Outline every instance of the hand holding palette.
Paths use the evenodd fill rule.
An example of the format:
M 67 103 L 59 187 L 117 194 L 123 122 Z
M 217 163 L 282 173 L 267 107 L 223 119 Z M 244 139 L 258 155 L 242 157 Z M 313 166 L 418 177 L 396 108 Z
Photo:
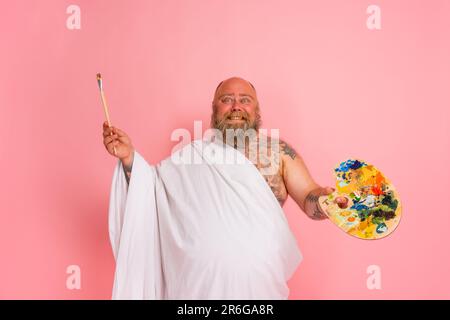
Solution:
M 399 197 L 397 192 L 390 182 L 378 169 L 364 161 L 354 159 L 350 159 L 341 163 L 334 169 L 336 181 L 336 191 L 329 195 L 320 197 L 319 202 L 324 212 L 326 212 L 332 222 L 350 235 L 363 239 L 380 239 L 385 237 L 392 233 L 400 222 L 401 214 L 401 206 Z M 344 197 L 348 200 L 346 206 L 335 199 L 339 197 Z

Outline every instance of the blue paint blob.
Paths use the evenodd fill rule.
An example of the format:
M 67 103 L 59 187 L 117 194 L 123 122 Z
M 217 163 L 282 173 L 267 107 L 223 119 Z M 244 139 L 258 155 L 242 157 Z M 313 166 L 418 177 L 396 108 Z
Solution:
M 346 161 L 341 163 L 338 168 L 335 169 L 336 172 L 346 172 L 350 170 L 351 169 L 355 170 L 366 165 L 364 162 L 357 160 L 348 160 Z
M 386 232 L 388 229 L 385 223 L 383 223 L 379 224 L 376 228 L 376 232 L 379 234 Z
M 353 164 L 350 165 L 350 168 L 355 170 L 356 169 L 357 169 L 363 166 L 365 164 L 357 160 L 355 160 Z
M 360 203 L 356 203 L 352 205 L 350 209 L 354 209 L 355 210 L 360 211 L 368 209 L 369 208 L 365 205 Z

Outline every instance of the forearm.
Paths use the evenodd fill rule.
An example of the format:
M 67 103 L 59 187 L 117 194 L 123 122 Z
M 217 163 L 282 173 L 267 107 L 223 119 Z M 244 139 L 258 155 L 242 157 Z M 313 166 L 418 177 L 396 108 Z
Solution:
M 322 209 L 319 203 L 319 197 L 323 195 L 323 188 L 319 187 L 315 189 L 311 190 L 305 199 L 303 206 L 303 209 L 305 213 L 306 213 L 308 217 L 314 220 L 323 220 L 329 218 L 326 214 Z
M 131 177 L 133 162 L 134 156 L 134 152 L 132 152 L 130 156 L 130 157 L 121 160 L 125 175 L 127 183 L 128 185 Z

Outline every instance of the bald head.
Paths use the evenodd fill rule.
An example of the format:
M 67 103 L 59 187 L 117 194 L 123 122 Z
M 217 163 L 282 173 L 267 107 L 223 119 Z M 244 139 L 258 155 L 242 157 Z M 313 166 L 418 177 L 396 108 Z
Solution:
M 216 89 L 212 103 L 213 111 L 211 118 L 211 127 L 218 129 L 224 132 L 228 129 L 244 129 L 242 130 L 253 129 L 258 130 L 261 123 L 261 119 L 259 109 L 259 104 L 254 86 L 247 80 L 237 77 L 233 77 L 219 83 Z
M 238 77 L 231 77 L 231 78 L 221 81 L 217 87 L 216 88 L 214 95 L 214 100 L 222 93 L 227 90 L 229 90 L 236 86 L 240 86 L 241 89 L 247 87 L 246 89 L 251 93 L 254 95 L 255 99 L 257 98 L 256 95 L 256 90 L 254 86 L 248 81 L 242 78 Z

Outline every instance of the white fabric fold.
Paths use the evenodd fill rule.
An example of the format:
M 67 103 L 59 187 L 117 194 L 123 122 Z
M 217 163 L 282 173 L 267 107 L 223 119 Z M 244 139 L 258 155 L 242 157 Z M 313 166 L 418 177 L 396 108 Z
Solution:
M 289 292 L 287 282 L 301 261 L 302 256 L 282 210 L 270 188 L 258 170 L 243 154 L 229 146 L 206 141 L 196 140 L 155 166 L 149 165 L 139 153 L 135 151 L 132 174 L 128 187 L 120 160 L 114 171 L 110 196 L 109 219 L 110 240 L 116 261 L 113 295 L 113 299 L 287 299 Z M 172 160 L 177 156 L 190 155 L 202 163 L 176 163 Z M 237 163 L 229 164 L 219 163 L 226 154 L 235 157 Z

